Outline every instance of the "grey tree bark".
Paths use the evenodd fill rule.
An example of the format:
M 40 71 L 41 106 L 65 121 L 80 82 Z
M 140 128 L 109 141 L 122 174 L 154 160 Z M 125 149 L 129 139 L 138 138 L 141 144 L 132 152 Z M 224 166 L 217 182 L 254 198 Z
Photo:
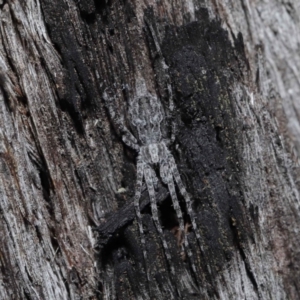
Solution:
M 0 0 L 0 228 L 1 236 L 0 259 L 0 299 L 300 299 L 299 205 L 300 104 L 300 41 L 299 24 L 300 6 L 297 1 L 199 0 L 85 0 Z M 171 83 L 175 109 L 171 119 L 176 123 L 176 140 L 170 147 L 185 186 L 193 201 L 193 209 L 201 238 L 201 248 L 197 242 L 185 205 L 184 198 L 180 198 L 187 236 L 197 270 L 192 270 L 191 259 L 183 253 L 182 238 L 167 187 L 160 181 L 156 193 L 164 236 L 170 248 L 176 274 L 172 277 L 158 233 L 153 223 L 147 189 L 143 190 L 140 204 L 148 257 L 145 268 L 139 232 L 133 206 L 136 175 L 136 153 L 122 142 L 120 130 L 113 121 L 103 97 L 104 90 L 110 89 L 114 94 L 114 109 L 128 125 L 127 106 L 139 87 L 140 77 L 144 80 L 148 91 L 159 98 L 168 116 L 169 93 L 166 88 L 167 80 Z

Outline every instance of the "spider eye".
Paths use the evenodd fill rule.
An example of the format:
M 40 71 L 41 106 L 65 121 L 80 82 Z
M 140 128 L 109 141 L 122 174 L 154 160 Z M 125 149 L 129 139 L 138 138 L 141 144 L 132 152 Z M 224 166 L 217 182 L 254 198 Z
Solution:
M 138 118 L 133 118 L 132 120 L 132 124 L 136 127 L 141 127 L 145 126 L 146 123 L 145 120 Z
M 156 124 L 161 122 L 163 118 L 161 113 L 159 112 L 158 112 L 152 117 L 150 117 L 150 121 L 152 124 Z

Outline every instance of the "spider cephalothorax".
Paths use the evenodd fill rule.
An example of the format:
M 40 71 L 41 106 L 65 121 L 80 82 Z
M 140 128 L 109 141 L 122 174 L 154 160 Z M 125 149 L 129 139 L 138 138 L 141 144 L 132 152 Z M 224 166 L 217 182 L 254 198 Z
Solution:
M 139 97 L 134 99 L 130 104 L 129 113 L 132 125 L 136 128 L 138 134 L 138 138 L 139 142 L 143 145 L 155 144 L 161 142 L 161 123 L 163 120 L 163 112 L 161 104 L 156 97 L 150 95 Z
M 137 140 L 141 145 L 139 151 L 139 155 L 141 160 L 145 163 L 150 164 L 155 164 L 160 163 L 166 158 L 167 152 L 167 148 L 164 141 L 162 139 L 161 127 L 161 123 L 163 120 L 163 113 L 161 105 L 157 98 L 152 96 L 143 96 L 145 97 L 135 98 L 131 104 L 129 111 L 129 113 L 132 125 L 134 126 L 138 134 Z

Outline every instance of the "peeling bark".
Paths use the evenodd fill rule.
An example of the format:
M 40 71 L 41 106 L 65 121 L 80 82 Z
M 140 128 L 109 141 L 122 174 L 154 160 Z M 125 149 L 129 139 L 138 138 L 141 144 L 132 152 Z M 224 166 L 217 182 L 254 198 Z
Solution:
M 294 1 L 230 1 L 218 0 L 146 1 L 52 0 L 0 1 L 0 225 L 1 237 L 0 260 L 0 299 L 299 299 L 300 258 L 299 247 L 299 142 L 300 48 L 299 24 L 300 6 Z M 177 275 L 171 275 L 160 239 L 152 220 L 147 189 L 143 192 L 140 204 L 148 257 L 144 263 L 139 233 L 133 206 L 136 175 L 136 153 L 122 142 L 120 129 L 113 122 L 102 95 L 107 87 L 115 92 L 114 109 L 129 123 L 127 116 L 128 103 L 135 94 L 142 77 L 149 91 L 159 98 L 169 116 L 166 83 L 170 79 L 176 110 L 172 115 L 177 127 L 175 142 L 170 147 L 183 181 L 193 201 L 193 208 L 202 239 L 199 248 L 183 199 L 180 198 L 188 238 L 197 270 L 193 272 L 189 258 L 182 251 L 182 237 L 167 188 L 161 181 L 156 191 L 160 217 Z

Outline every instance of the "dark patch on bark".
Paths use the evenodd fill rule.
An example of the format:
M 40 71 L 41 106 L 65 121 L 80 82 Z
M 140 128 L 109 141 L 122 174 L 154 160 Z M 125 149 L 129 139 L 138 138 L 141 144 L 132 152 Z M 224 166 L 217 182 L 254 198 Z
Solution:
M 8 109 L 12 112 L 14 112 L 14 106 L 12 102 L 11 97 L 5 88 L 6 84 L 6 75 L 2 73 L 2 70 L 0 73 L 0 89 L 3 95 L 3 98 L 6 105 Z
M 53 81 L 57 83 L 57 86 L 62 86 L 63 88 L 58 88 L 59 105 L 63 111 L 67 111 L 71 117 L 78 132 L 83 133 L 83 119 L 85 116 L 85 112 L 98 97 L 98 90 L 92 76 L 92 71 L 94 71 L 94 66 L 88 61 L 89 57 L 88 49 L 87 45 L 81 43 L 73 38 L 77 37 L 74 31 L 74 25 L 70 19 L 61 14 L 61 10 L 68 10 L 60 1 L 44 0 L 41 1 L 45 22 L 52 41 L 58 52 L 61 56 L 64 69 L 63 82 L 57 82 L 57 78 L 53 77 Z M 94 12 L 95 8 L 91 1 L 80 1 L 81 11 L 84 16 L 85 21 L 89 23 L 91 16 L 91 12 Z M 56 7 L 60 7 L 59 11 Z
M 120 231 L 108 244 L 103 252 L 101 266 L 104 271 L 108 268 L 113 268 L 118 298 L 124 299 L 127 297 L 119 297 L 122 295 L 135 294 L 135 299 L 139 295 L 143 294 L 140 287 L 140 283 L 146 284 L 146 277 L 141 264 L 143 255 L 141 250 L 138 246 L 136 235 L 128 228 Z M 137 275 L 140 280 L 136 281 Z M 132 300 L 132 297 L 128 298 Z
M 251 238 L 251 230 L 246 218 L 246 214 L 243 208 L 244 201 L 240 178 L 241 174 L 239 165 L 238 138 L 241 131 L 235 119 L 235 115 L 232 104 L 233 99 L 231 87 L 236 83 L 243 80 L 242 69 L 249 69 L 249 65 L 246 59 L 242 35 L 240 33 L 234 40 L 234 46 L 230 41 L 226 32 L 218 21 L 209 21 L 207 10 L 202 9 L 196 13 L 199 21 L 190 23 L 181 27 L 169 26 L 165 27 L 165 37 L 161 44 L 162 54 L 168 65 L 174 91 L 176 95 L 174 99 L 177 107 L 177 117 L 178 131 L 176 137 L 181 150 L 177 155 L 177 161 L 185 184 L 194 201 L 194 206 L 204 245 L 203 259 L 209 262 L 213 273 L 219 272 L 232 256 L 232 250 L 237 248 L 244 254 L 245 241 Z M 154 41 L 149 37 L 149 47 L 152 51 L 153 66 L 159 80 L 164 80 L 164 72 L 156 62 L 159 58 L 155 53 Z M 158 36 L 164 26 L 155 18 L 151 9 L 146 12 L 147 22 L 151 23 Z M 252 284 L 257 287 L 253 273 L 247 271 Z M 165 96 L 163 91 L 160 91 L 161 97 Z M 212 295 L 217 291 L 210 290 Z M 206 278 L 213 278 L 206 274 Z M 242 259 L 246 260 L 245 254 Z
M 2 4 L 0 5 L 0 9 L 2 9 L 6 3 L 6 0 L 3 0 Z
M 214 219 L 215 225 L 202 221 L 201 228 L 209 234 L 205 237 L 208 247 L 206 255 L 210 255 L 214 257 L 217 269 L 222 268 L 226 258 L 225 254 L 232 243 L 233 234 L 228 221 L 234 215 L 233 210 L 241 212 L 241 189 L 238 177 L 239 172 L 238 165 L 239 160 L 235 146 L 235 133 L 234 114 L 230 107 L 231 95 L 228 89 L 236 79 L 237 69 L 234 53 L 226 34 L 221 28 L 219 24 L 212 24 L 211 28 L 204 28 L 203 24 L 191 24 L 187 27 L 182 43 L 184 47 L 170 58 L 170 65 L 175 64 L 172 71 L 177 82 L 177 103 L 182 119 L 186 126 L 182 125 L 179 129 L 178 140 L 182 147 L 188 164 L 194 171 L 191 182 L 195 203 L 195 208 L 198 212 L 200 220 L 204 220 L 202 216 L 205 210 L 209 215 L 208 221 Z M 239 213 L 237 217 L 243 219 L 243 214 Z M 204 211 L 201 206 L 208 206 Z M 200 73 L 205 71 L 205 76 Z M 188 37 L 189 42 L 184 41 Z M 227 69 L 231 65 L 231 70 Z
M 33 153 L 29 151 L 28 152 L 28 156 L 34 166 L 36 167 L 37 171 L 36 173 L 39 175 L 40 183 L 40 187 L 38 183 L 37 182 L 37 186 L 42 188 L 43 193 L 43 197 L 47 204 L 46 206 L 50 215 L 50 216 L 54 216 L 54 206 L 52 196 L 54 189 L 53 183 L 46 162 L 46 160 L 42 152 L 41 148 L 37 145 L 37 147 L 40 151 L 39 156 L 37 156 Z
M 99 237 L 98 244 L 103 246 L 116 234 L 117 234 L 119 230 L 127 226 L 131 222 L 135 219 L 134 202 L 132 198 L 131 201 L 128 201 L 127 204 L 107 218 L 108 219 L 95 230 L 99 232 Z M 161 186 L 157 192 L 156 196 L 158 203 L 162 202 L 167 198 L 168 194 L 167 190 Z M 145 189 L 141 197 L 141 203 L 140 207 L 141 211 L 150 203 L 148 192 Z
M 82 14 L 85 16 L 86 16 L 88 22 L 92 20 L 90 18 L 94 19 L 96 7 L 95 5 L 95 1 L 93 0 L 86 0 L 84 1 L 79 1 L 77 2 L 81 13 Z

